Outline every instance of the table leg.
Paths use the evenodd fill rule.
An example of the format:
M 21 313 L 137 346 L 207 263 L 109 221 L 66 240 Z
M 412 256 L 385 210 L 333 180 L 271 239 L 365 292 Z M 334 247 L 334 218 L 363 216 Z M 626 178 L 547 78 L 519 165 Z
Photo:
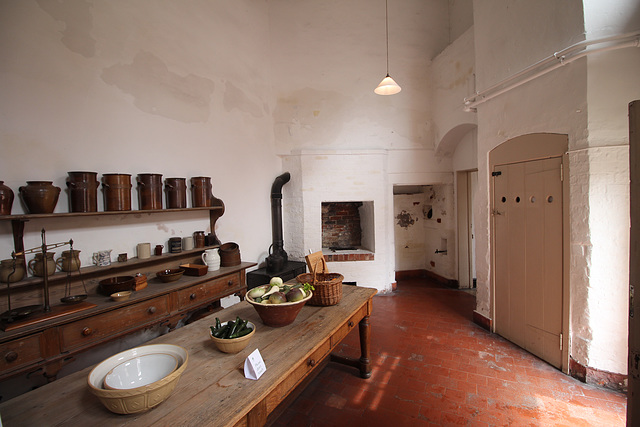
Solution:
M 370 331 L 369 316 L 365 316 L 359 323 L 359 332 L 361 352 L 361 356 L 359 362 L 360 376 L 363 378 L 370 378 L 372 373 L 371 367 L 370 354 Z

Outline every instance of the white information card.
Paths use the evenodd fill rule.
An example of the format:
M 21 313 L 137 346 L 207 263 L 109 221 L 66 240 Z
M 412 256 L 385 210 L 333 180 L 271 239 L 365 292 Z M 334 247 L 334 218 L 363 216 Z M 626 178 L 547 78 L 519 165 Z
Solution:
M 245 361 L 244 368 L 244 373 L 246 378 L 250 379 L 255 380 L 259 379 L 262 374 L 266 371 L 266 367 L 262 357 L 258 349 L 256 349 L 249 355 Z

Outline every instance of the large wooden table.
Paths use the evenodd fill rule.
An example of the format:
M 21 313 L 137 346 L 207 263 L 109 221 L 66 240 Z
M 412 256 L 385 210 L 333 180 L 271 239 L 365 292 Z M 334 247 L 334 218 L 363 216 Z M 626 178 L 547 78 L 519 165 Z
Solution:
M 370 377 L 369 343 L 370 335 L 369 318 L 376 289 L 343 285 L 343 299 L 338 305 L 327 307 L 304 306 L 293 324 L 278 329 L 263 325 L 254 308 L 245 301 L 153 340 L 148 343 L 169 343 L 187 348 L 189 355 L 188 365 L 171 396 L 152 410 L 138 414 L 120 415 L 109 412 L 88 389 L 87 378 L 91 368 L 87 368 L 8 401 L 0 405 L 0 414 L 3 426 L 96 425 L 134 425 L 138 427 L 151 425 L 184 426 L 200 425 L 221 426 L 261 426 L 267 422 L 268 417 L 289 394 L 327 360 L 332 350 L 355 326 L 359 325 L 361 356 L 357 359 L 335 358 L 358 368 L 363 379 Z M 224 321 L 240 316 L 257 324 L 257 331 L 247 348 L 238 354 L 220 353 L 209 337 L 209 326 L 213 324 L 215 316 Z M 257 381 L 246 379 L 243 372 L 245 358 L 258 347 L 268 369 Z

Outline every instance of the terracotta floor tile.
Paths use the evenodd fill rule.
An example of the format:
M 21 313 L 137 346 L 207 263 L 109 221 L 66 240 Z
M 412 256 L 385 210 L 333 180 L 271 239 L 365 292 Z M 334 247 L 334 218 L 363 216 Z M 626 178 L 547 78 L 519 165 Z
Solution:
M 399 281 L 396 293 L 374 297 L 373 305 L 371 343 L 372 377 L 362 380 L 354 368 L 330 363 L 272 425 L 279 427 L 317 426 L 382 427 L 467 425 L 476 426 L 624 426 L 626 418 L 626 395 L 582 383 L 566 375 L 497 335 L 488 332 L 472 322 L 475 299 L 473 294 L 443 287 L 425 279 Z M 356 327 L 333 352 L 352 357 L 359 357 L 359 339 Z

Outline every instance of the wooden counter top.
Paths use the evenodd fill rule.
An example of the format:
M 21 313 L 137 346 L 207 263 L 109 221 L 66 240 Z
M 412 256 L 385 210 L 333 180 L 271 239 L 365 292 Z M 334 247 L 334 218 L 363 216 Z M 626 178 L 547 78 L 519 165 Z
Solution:
M 87 378 L 91 368 L 85 369 L 11 400 L 0 405 L 0 415 L 4 426 L 65 425 L 134 425 L 138 427 L 152 425 L 210 425 L 215 426 L 264 425 L 268 416 L 289 393 L 329 356 L 332 349 L 359 323 L 362 354 L 359 360 L 352 360 L 350 364 L 358 366 L 363 377 L 370 375 L 369 356 L 369 318 L 376 289 L 343 285 L 343 299 L 338 305 L 327 307 L 304 306 L 293 325 L 274 329 L 263 324 L 254 308 L 244 301 L 147 343 L 168 343 L 183 346 L 189 353 L 188 365 L 171 396 L 154 409 L 139 414 L 119 415 L 109 412 L 88 389 Z M 223 322 L 239 316 L 255 323 L 258 330 L 246 349 L 237 354 L 226 354 L 218 351 L 208 335 L 209 326 L 213 324 L 217 315 Z M 245 358 L 257 348 L 259 349 L 268 369 L 258 381 L 246 379 L 242 371 Z

